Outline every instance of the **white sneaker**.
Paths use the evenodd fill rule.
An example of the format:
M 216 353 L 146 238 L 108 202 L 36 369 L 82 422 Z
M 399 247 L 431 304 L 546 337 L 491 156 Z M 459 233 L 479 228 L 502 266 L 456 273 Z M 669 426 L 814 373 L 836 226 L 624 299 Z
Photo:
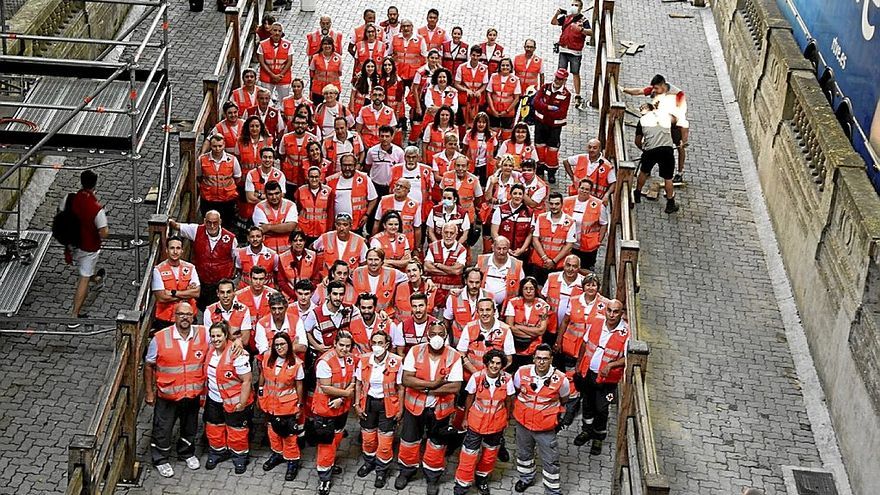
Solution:
M 200 463 L 199 459 L 195 456 L 194 455 L 186 459 L 186 464 L 188 468 L 192 470 L 196 470 L 200 468 Z
M 171 478 L 174 474 L 172 466 L 168 463 L 167 463 L 156 466 L 156 468 L 160 475 L 166 478 Z

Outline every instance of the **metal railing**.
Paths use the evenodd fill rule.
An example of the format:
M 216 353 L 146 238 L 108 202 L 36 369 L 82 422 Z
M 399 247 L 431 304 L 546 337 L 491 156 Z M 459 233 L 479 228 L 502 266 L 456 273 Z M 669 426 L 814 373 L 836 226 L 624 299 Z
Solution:
M 628 158 L 624 128 L 625 105 L 622 101 L 618 84 L 621 62 L 617 55 L 613 24 L 615 1 L 611 0 L 595 0 L 594 7 L 596 22 L 594 26 L 596 60 L 591 104 L 600 110 L 598 137 L 602 143 L 605 157 L 614 164 L 617 172 L 617 185 L 611 200 L 611 211 L 603 276 L 603 284 L 609 295 L 623 302 L 631 334 L 628 349 L 625 374 L 619 385 L 619 397 L 613 486 L 613 494 L 658 495 L 669 493 L 669 484 L 659 465 L 651 418 L 646 379 L 649 345 L 640 339 L 639 271 L 638 266 L 640 245 L 637 236 L 636 220 L 631 201 L 631 193 L 636 181 L 637 165 Z
M 162 260 L 167 229 L 167 219 L 171 216 L 187 221 L 196 219 L 198 211 L 198 198 L 195 180 L 195 170 L 198 154 L 205 147 L 200 138 L 218 121 L 219 106 L 239 83 L 242 64 L 249 64 L 258 42 L 256 31 L 266 7 L 266 0 L 239 0 L 238 5 L 226 9 L 227 31 L 215 71 L 203 81 L 203 102 L 194 120 L 193 132 L 180 133 L 180 172 L 169 188 L 170 195 L 166 205 L 158 204 L 156 214 L 149 219 L 149 235 L 150 255 L 133 310 L 121 311 L 116 320 L 116 350 L 104 388 L 100 393 L 98 406 L 87 433 L 74 436 L 69 447 L 67 495 L 113 493 L 120 481 L 135 482 L 140 474 L 136 459 L 137 437 L 137 415 L 142 405 L 144 390 L 141 364 L 152 323 L 155 303 L 150 288 L 150 274 L 153 266 Z M 229 81 L 221 86 L 218 81 Z

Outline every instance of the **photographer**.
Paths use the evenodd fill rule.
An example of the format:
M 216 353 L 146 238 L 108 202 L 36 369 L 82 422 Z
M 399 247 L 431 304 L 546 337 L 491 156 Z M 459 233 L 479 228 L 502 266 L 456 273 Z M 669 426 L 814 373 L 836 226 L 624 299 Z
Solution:
M 592 30 L 589 23 L 581 12 L 583 7 L 583 0 L 572 0 L 571 6 L 574 12 L 570 13 L 564 9 L 556 9 L 550 24 L 562 27 L 559 40 L 553 49 L 559 54 L 558 63 L 558 68 L 566 69 L 573 75 L 573 80 L 575 97 L 574 101 L 576 109 L 584 109 L 583 99 L 580 94 L 581 84 L 580 71 L 582 56 L 582 52 L 587 36 L 592 36 Z

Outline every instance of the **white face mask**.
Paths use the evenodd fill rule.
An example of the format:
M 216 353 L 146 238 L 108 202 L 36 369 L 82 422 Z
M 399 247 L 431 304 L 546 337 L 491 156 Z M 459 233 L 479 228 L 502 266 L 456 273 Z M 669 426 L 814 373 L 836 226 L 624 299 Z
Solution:
M 373 354 L 376 356 L 381 356 L 385 351 L 385 346 L 373 345 L 372 348 Z
M 445 340 L 444 338 L 438 335 L 430 337 L 429 344 L 433 350 L 440 350 L 444 346 Z
M 444 207 L 452 207 L 454 204 L 454 200 L 445 198 L 441 200 Z

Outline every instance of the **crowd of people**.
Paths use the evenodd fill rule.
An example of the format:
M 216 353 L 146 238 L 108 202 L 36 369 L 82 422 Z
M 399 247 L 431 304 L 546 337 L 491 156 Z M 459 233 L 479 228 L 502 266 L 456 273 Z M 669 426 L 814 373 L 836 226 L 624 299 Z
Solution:
M 145 359 L 146 401 L 153 406 L 152 462 L 161 476 L 172 477 L 174 453 L 192 470 L 203 466 L 194 449 L 201 412 L 208 446 L 205 470 L 231 459 L 235 474 L 246 473 L 255 415 L 264 420 L 271 451 L 263 471 L 286 465 L 285 480 L 295 479 L 301 467 L 301 449 L 317 446 L 318 495 L 330 494 L 333 477 L 341 472 L 335 458 L 350 415 L 360 422 L 361 478 L 375 473 L 375 487 L 382 488 L 396 467 L 395 489 L 404 489 L 421 470 L 429 495 L 438 493 L 448 456 L 459 450 L 453 490 L 460 495 L 474 486 L 485 495 L 497 459 L 509 460 L 503 434 L 514 420 L 518 493 L 535 484 L 539 461 L 545 494 L 561 494 L 558 431 L 582 417 L 574 444 L 600 455 L 607 432 L 608 410 L 624 370 L 629 331 L 621 302 L 604 297 L 594 268 L 607 231 L 609 201 L 616 188 L 614 165 L 603 157 L 599 140 L 587 140 L 584 153 L 561 160 L 572 186 L 556 192 L 561 132 L 571 105 L 583 107 L 579 75 L 582 46 L 591 32 L 577 0 L 570 11 L 556 11 L 550 23 L 560 27 L 558 66 L 547 83 L 535 40 L 524 39 L 522 53 L 511 57 L 491 27 L 481 43 L 465 44 L 461 27 L 440 28 L 438 10 L 431 9 L 418 30 L 392 6 L 381 23 L 369 8 L 349 37 L 334 29 L 331 17 L 321 16 L 318 28 L 300 40 L 285 39 L 283 26 L 269 18 L 258 51 L 259 67 L 245 70 L 195 166 L 203 223 L 170 222 L 163 261 L 153 268 L 154 329 Z M 667 144 L 653 127 L 676 123 L 675 116 L 644 123 L 643 144 Z M 294 47 L 304 46 L 310 59 L 308 74 L 293 74 Z M 341 98 L 343 76 L 352 81 L 349 98 Z M 520 111 L 522 95 L 528 95 L 529 122 Z M 185 240 L 190 242 L 190 260 L 184 260 Z M 643 94 L 657 96 L 653 83 Z M 574 97 L 566 84 L 573 75 Z

